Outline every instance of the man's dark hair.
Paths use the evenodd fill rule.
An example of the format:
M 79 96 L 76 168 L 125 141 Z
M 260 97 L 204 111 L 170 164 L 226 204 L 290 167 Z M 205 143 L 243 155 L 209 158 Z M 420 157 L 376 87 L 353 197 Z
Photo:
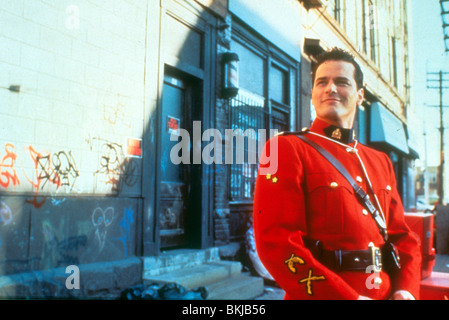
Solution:
M 314 66 L 312 72 L 312 87 L 315 81 L 316 72 L 319 66 L 323 63 L 327 61 L 343 61 L 351 63 L 355 67 L 354 78 L 358 89 L 363 88 L 363 73 L 358 63 L 356 62 L 354 57 L 348 52 L 340 48 L 334 47 L 330 51 L 326 51 L 320 54 L 317 58 L 317 62 Z

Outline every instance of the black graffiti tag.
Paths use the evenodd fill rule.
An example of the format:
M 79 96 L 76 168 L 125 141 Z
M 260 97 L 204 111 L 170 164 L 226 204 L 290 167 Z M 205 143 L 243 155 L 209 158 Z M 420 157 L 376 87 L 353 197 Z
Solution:
M 79 173 L 71 151 L 67 152 L 63 151 L 51 154 L 49 153 L 43 154 L 38 152 L 31 146 L 29 146 L 30 155 L 34 163 L 35 175 L 33 180 L 27 178 L 32 185 L 35 193 L 33 200 L 27 200 L 27 202 L 32 204 L 37 208 L 41 207 L 45 201 L 45 199 L 39 202 L 37 200 L 40 191 L 43 190 L 48 183 L 55 184 L 57 189 L 62 186 L 66 186 L 72 189 L 76 179 L 79 175 Z

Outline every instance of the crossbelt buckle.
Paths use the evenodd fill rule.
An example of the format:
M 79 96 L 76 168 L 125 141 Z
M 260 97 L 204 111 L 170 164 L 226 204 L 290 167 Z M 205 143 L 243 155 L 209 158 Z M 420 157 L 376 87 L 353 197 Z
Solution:
M 382 270 L 382 256 L 380 248 L 374 246 L 373 242 L 370 242 L 368 246 L 371 254 L 372 267 L 373 265 L 374 269 L 373 271 L 378 273 L 379 272 Z

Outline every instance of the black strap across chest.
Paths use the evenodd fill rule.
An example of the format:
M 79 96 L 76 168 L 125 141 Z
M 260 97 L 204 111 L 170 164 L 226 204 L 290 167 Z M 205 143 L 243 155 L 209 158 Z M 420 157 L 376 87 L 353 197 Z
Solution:
M 302 135 L 295 135 L 300 139 L 311 146 L 315 149 L 325 158 L 343 175 L 353 188 L 356 195 L 359 201 L 365 206 L 372 217 L 375 221 L 385 241 L 387 241 L 388 236 L 385 222 L 379 212 L 373 204 L 370 199 L 369 195 L 359 186 L 346 169 L 336 158 L 325 149 L 318 144 L 306 137 Z

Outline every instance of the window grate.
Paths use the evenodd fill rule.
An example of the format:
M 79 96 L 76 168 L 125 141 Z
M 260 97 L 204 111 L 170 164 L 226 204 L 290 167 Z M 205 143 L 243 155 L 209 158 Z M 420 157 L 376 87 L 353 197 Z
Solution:
M 251 200 L 254 194 L 254 188 L 257 175 L 259 154 L 258 143 L 260 138 L 268 139 L 268 130 L 266 130 L 266 135 L 259 137 L 259 129 L 267 129 L 268 118 L 268 114 L 265 110 L 265 98 L 245 92 L 241 89 L 241 93 L 236 97 L 230 100 L 230 121 L 234 137 L 232 143 L 233 158 L 230 167 L 230 200 L 235 201 Z M 238 154 L 243 155 L 243 163 L 237 163 Z M 239 145 L 237 139 L 243 140 L 243 143 Z M 253 159 L 256 159 L 256 163 L 254 163 Z M 252 143 L 249 140 L 253 138 Z

